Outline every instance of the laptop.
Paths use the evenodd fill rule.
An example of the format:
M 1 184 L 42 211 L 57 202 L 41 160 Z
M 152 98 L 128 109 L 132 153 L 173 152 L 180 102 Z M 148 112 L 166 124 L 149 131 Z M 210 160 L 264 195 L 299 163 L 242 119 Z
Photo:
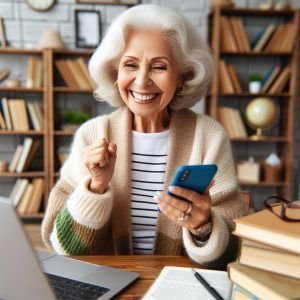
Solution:
M 28 299 L 32 300 L 36 299 L 40 300 L 53 299 L 110 299 L 131 283 L 137 279 L 139 275 L 135 272 L 131 272 L 109 267 L 97 265 L 50 253 L 35 251 L 31 248 L 30 244 L 17 213 L 11 203 L 9 198 L 0 197 L 0 300 L 13 299 Z M 71 294 L 63 292 L 66 287 L 70 287 Z M 56 286 L 54 289 L 51 284 Z M 64 293 L 62 296 L 58 293 Z

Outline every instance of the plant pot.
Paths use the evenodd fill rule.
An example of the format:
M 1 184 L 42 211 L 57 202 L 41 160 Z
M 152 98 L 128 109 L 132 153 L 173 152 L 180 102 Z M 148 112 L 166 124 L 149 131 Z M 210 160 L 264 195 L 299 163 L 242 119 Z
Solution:
M 252 81 L 250 82 L 249 83 L 249 92 L 252 93 L 258 93 L 260 91 L 261 87 L 261 82 L 259 81 Z

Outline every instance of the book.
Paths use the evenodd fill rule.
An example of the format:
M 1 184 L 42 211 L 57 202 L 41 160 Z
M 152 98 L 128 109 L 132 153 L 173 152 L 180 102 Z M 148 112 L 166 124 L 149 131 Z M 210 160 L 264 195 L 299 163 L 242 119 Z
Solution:
M 254 295 L 246 290 L 242 288 L 236 284 L 233 284 L 232 292 L 231 296 L 231 300 L 261 300 L 258 298 Z
M 267 43 L 269 40 L 271 36 L 274 32 L 276 28 L 277 27 L 273 24 L 269 24 L 265 30 L 263 32 L 258 40 L 253 46 L 253 51 L 256 52 L 262 51 L 264 47 Z
M 27 171 L 28 167 L 29 169 L 30 164 L 32 161 L 38 149 L 40 144 L 40 140 L 36 139 L 35 139 L 32 144 L 29 151 L 28 155 L 23 168 L 23 171 Z
M 241 84 L 239 80 L 235 69 L 232 65 L 228 64 L 227 65 L 227 66 L 231 81 L 234 87 L 235 92 L 238 93 L 242 93 L 242 89 Z
M 269 90 L 269 93 L 272 94 L 278 93 L 282 92 L 290 77 L 290 67 L 288 66 L 286 66 L 279 75 L 274 81 Z
M 44 182 L 43 178 L 34 178 L 32 182 L 33 186 L 33 191 L 31 196 L 31 200 L 27 208 L 27 212 L 30 213 L 38 213 L 41 204 L 43 193 L 43 188 Z
M 82 70 L 80 65 L 78 64 L 76 60 L 67 60 L 67 62 L 68 66 L 74 77 L 80 89 L 90 89 L 90 84 Z
M 219 69 L 220 85 L 220 92 L 225 93 L 233 93 L 235 92 L 233 84 L 226 64 L 224 60 L 220 60 L 219 65 L 220 65 Z
M 1 99 L 2 106 L 4 118 L 5 120 L 6 126 L 8 130 L 12 130 L 12 124 L 10 112 L 7 97 L 6 99 L 5 97 Z
M 243 239 L 239 258 L 239 262 L 244 265 L 257 268 L 295 278 L 300 279 L 300 256 L 290 252 L 280 250 L 280 249 L 268 246 L 248 240 Z
M 16 167 L 16 172 L 23 172 L 26 161 L 29 155 L 30 151 L 31 148 L 33 143 L 33 139 L 28 137 L 27 137 L 24 139 L 22 152 L 20 158 Z
M 21 145 L 18 145 L 15 151 L 12 159 L 10 163 L 8 168 L 9 172 L 14 172 L 16 169 L 16 167 L 21 156 L 22 151 L 23 149 L 23 145 L 19 144 Z
M 267 92 L 274 81 L 276 77 L 277 77 L 280 72 L 281 68 L 279 66 L 275 66 L 277 67 L 272 68 L 270 73 L 268 73 L 266 78 L 264 79 L 265 81 L 262 85 L 261 92 L 263 93 Z
M 0 129 L 6 129 L 6 124 L 3 116 L 1 110 L 0 111 Z
M 96 87 L 95 83 L 92 80 L 89 74 L 87 66 L 83 58 L 81 57 L 79 58 L 77 58 L 76 61 L 81 68 L 81 69 L 83 73 L 87 79 L 89 83 L 91 89 L 95 89 Z
M 9 76 L 10 72 L 10 71 L 9 69 L 5 67 L 6 68 L 1 68 L 0 71 L 0 82 L 4 80 Z
M 31 198 L 33 190 L 33 184 L 29 182 L 25 189 L 21 198 L 17 206 L 17 211 L 21 214 L 25 214 L 27 212 L 27 208 L 31 200 Z
M 27 69 L 26 86 L 28 88 L 33 88 L 34 86 L 34 74 L 35 64 L 36 62 L 35 57 L 31 56 L 29 57 L 28 58 L 27 65 Z
M 12 192 L 10 195 L 10 199 L 12 200 L 12 204 L 16 207 L 21 199 L 26 188 L 29 183 L 28 179 L 23 179 L 25 178 L 21 179 L 19 180 L 21 181 L 17 181 L 15 185 L 16 185 L 16 189 L 13 188 Z
M 300 222 L 287 222 L 282 220 L 277 216 L 273 213 L 266 209 L 257 212 L 235 220 L 235 227 L 234 234 L 244 238 L 277 248 L 298 254 L 300 254 Z
M 78 89 L 79 87 L 79 86 L 72 73 L 68 66 L 67 61 L 68 60 L 57 60 L 55 61 L 55 65 L 59 72 L 61 76 L 65 83 L 68 87 Z
M 235 25 L 237 27 L 240 34 L 240 38 L 242 39 L 243 51 L 246 52 L 250 52 L 251 49 L 249 40 L 244 26 L 243 23 L 242 19 L 238 18 L 235 18 L 234 26 Z
M 229 277 L 233 282 L 257 297 L 261 299 L 299 299 L 300 291 L 300 280 L 266 271 L 246 266 L 236 262 L 228 264 L 228 273 Z
M 27 106 L 30 118 L 32 125 L 33 128 L 38 131 L 42 130 L 42 125 L 41 127 L 40 121 L 36 113 L 34 106 L 32 102 L 27 102 Z
M 236 52 L 238 51 L 238 47 L 235 40 L 234 35 L 231 29 L 230 23 L 227 17 L 222 16 L 221 19 L 221 50 L 224 51 L 232 52 Z
M 210 299 L 212 297 L 200 282 L 195 277 L 192 268 L 167 266 L 164 267 L 155 281 L 142 299 L 147 300 L 154 299 L 158 300 L 173 299 L 195 299 L 202 300 Z M 211 286 L 215 288 L 220 295 L 225 299 L 230 299 L 232 284 L 228 278 L 227 272 L 222 271 L 199 269 L 195 269 Z
M 273 53 L 275 52 L 279 52 L 279 49 L 280 51 L 282 41 L 286 33 L 285 32 L 285 24 L 281 24 L 277 26 L 277 27 L 271 38 L 265 48 L 265 52 Z

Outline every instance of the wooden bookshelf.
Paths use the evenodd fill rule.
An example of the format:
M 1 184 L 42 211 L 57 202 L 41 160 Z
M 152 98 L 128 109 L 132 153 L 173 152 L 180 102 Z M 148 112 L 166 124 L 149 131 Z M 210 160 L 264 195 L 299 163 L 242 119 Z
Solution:
M 225 51 L 221 49 L 224 44 L 224 39 L 222 40 L 222 32 L 224 35 L 224 28 L 221 28 L 221 18 L 237 18 L 242 20 L 245 32 L 247 33 L 247 26 L 253 26 L 253 19 L 257 20 L 263 24 L 263 19 L 271 20 L 275 20 L 276 24 L 291 22 L 299 29 L 299 13 L 293 10 L 269 10 L 222 8 L 216 8 L 209 16 L 208 20 L 209 36 L 215 62 L 218 68 L 213 80 L 208 96 L 207 107 L 207 113 L 219 121 L 218 110 L 219 106 L 225 106 L 238 108 L 243 113 L 247 103 L 254 98 L 259 97 L 267 97 L 273 99 L 277 102 L 280 110 L 280 115 L 277 127 L 280 133 L 277 137 L 269 133 L 265 139 L 259 140 L 254 140 L 250 137 L 236 138 L 231 139 L 233 150 L 236 156 L 235 150 L 237 146 L 243 144 L 243 149 L 251 149 L 251 143 L 261 147 L 266 144 L 274 147 L 284 166 L 283 173 L 283 181 L 271 183 L 262 181 L 258 183 L 252 183 L 240 182 L 241 186 L 252 191 L 269 188 L 276 189 L 276 193 L 292 199 L 293 185 L 292 186 L 293 176 L 294 138 L 293 139 L 295 118 L 297 82 L 297 60 L 299 57 L 299 41 L 296 40 L 292 51 L 286 51 L 264 52 L 264 50 L 255 53 L 250 42 L 251 47 L 250 51 Z M 233 65 L 240 62 L 249 64 L 257 59 L 269 60 L 271 65 L 273 60 L 279 61 L 281 66 L 290 66 L 290 77 L 288 83 L 281 92 L 272 94 L 268 92 L 254 94 L 247 91 L 245 84 L 245 78 L 242 92 L 225 93 L 220 91 L 220 83 L 222 79 L 219 70 L 218 71 L 220 59 Z M 254 133 L 245 123 L 249 135 Z M 231 27 L 232 32 L 227 35 L 236 35 Z M 261 160 L 262 152 L 260 149 L 259 154 Z M 265 158 L 270 154 L 266 152 Z M 248 150 L 250 156 L 252 151 Z
M 48 120 L 45 113 L 43 120 L 43 130 L 35 130 L 31 128 L 28 130 L 14 130 L 0 129 L 0 137 L 10 136 L 17 137 L 20 142 L 27 137 L 31 137 L 34 139 L 38 138 L 41 142 L 40 148 L 42 156 L 40 169 L 36 171 L 31 170 L 29 165 L 28 171 L 22 172 L 0 172 L 0 178 L 4 178 L 17 180 L 19 178 L 25 178 L 30 180 L 30 181 L 36 178 L 41 178 L 44 180 L 43 191 L 43 201 L 48 198 L 49 190 L 47 182 L 47 177 L 49 165 L 49 151 L 47 122 Z M 2 59 L 8 56 L 16 57 L 17 58 L 22 57 L 21 59 L 28 64 L 28 58 L 31 56 L 37 57 L 41 59 L 43 66 L 42 74 L 41 74 L 43 83 L 42 87 L 35 88 L 29 88 L 25 86 L 13 87 L 7 87 L 3 85 L 0 86 L 0 98 L 5 97 L 11 99 L 24 99 L 26 104 L 28 100 L 31 100 L 31 94 L 35 94 L 35 101 L 39 102 L 44 112 L 47 112 L 48 107 L 47 98 L 47 86 L 46 82 L 47 74 L 47 69 L 45 57 L 45 52 L 40 50 L 8 48 L 0 48 L 0 56 Z M 22 215 L 22 218 L 39 219 L 43 216 L 43 211 L 38 212 L 40 213 Z M 43 210 L 44 204 L 40 204 Z M 10 68 L 9 64 L 7 67 Z M 22 75 L 26 75 L 26 73 Z

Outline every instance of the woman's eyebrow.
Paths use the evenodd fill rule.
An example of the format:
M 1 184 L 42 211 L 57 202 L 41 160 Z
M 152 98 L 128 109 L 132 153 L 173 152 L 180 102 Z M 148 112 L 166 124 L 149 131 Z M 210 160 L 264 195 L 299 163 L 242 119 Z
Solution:
M 151 62 L 152 61 L 160 59 L 164 59 L 168 61 L 170 61 L 170 59 L 164 56 L 159 56 L 151 58 Z M 137 57 L 129 55 L 127 55 L 122 58 L 124 59 L 128 59 L 128 58 L 130 59 L 139 60 Z

